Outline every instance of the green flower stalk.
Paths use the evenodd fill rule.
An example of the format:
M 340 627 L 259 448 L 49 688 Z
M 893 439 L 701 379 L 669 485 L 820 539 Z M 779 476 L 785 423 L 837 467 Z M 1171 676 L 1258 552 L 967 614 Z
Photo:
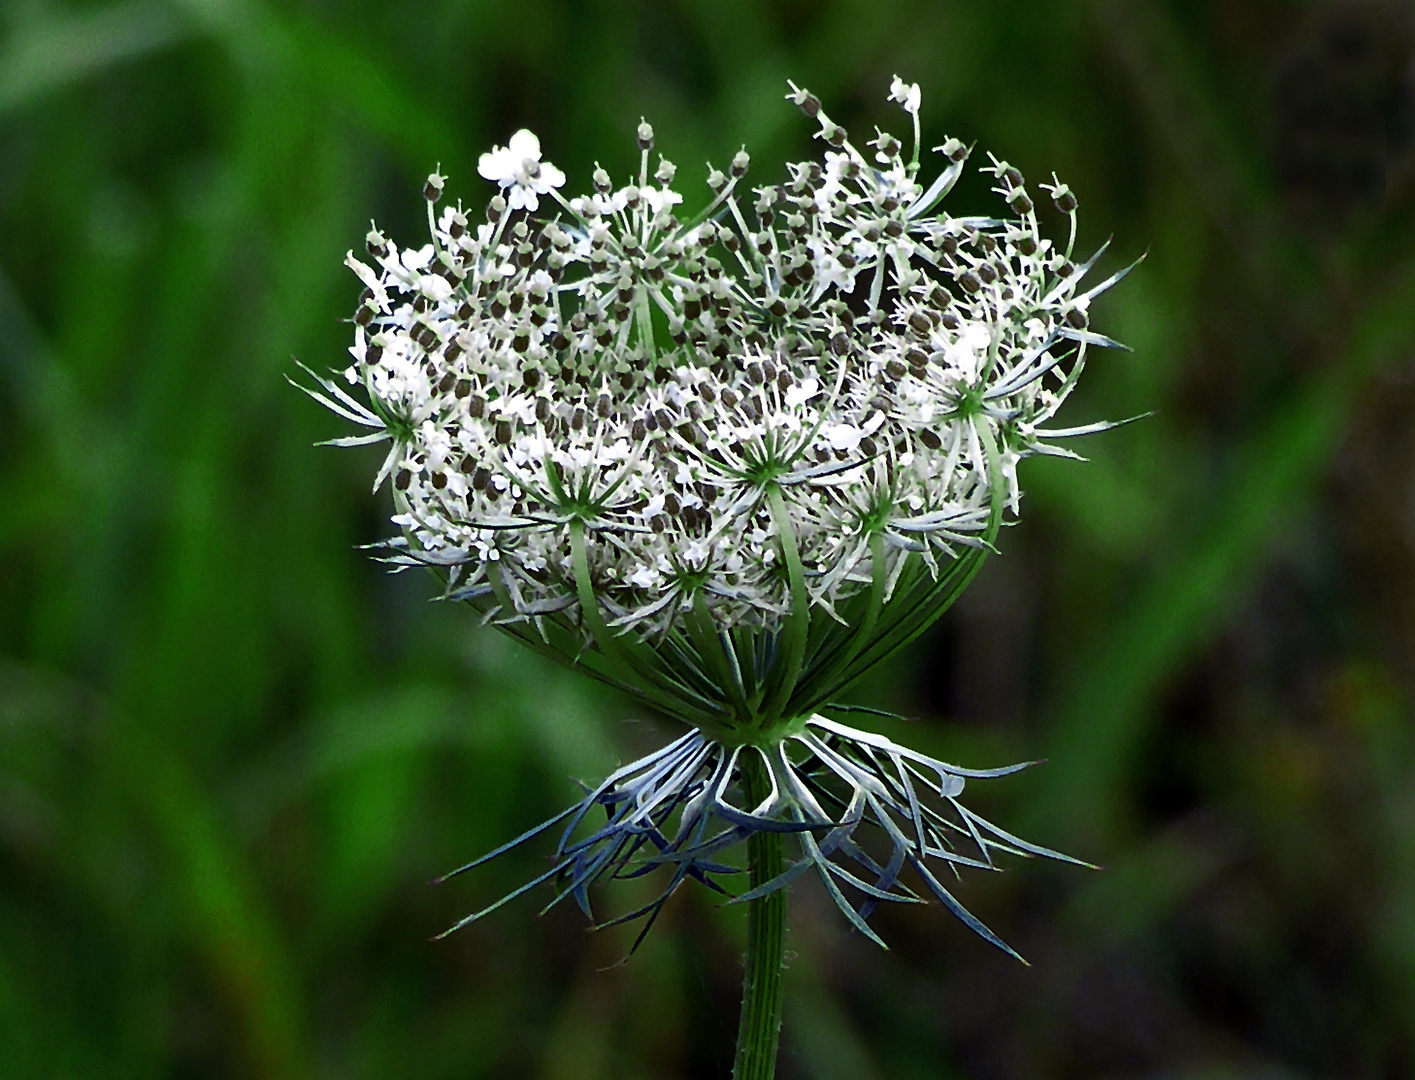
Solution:
M 651 903 L 610 921 L 643 920 L 644 933 L 685 879 L 725 894 L 737 869 L 723 856 L 746 844 L 750 884 L 733 898 L 753 908 L 737 1077 L 770 1077 L 779 1027 L 786 886 L 813 871 L 853 928 L 879 942 L 867 919 L 879 904 L 935 898 L 989 943 L 1017 955 L 954 898 L 936 868 L 994 869 L 998 853 L 1075 860 L 1018 839 L 960 803 L 966 781 L 1016 771 L 961 769 L 840 721 L 842 691 L 926 630 L 960 594 L 1019 507 L 1017 461 L 1034 454 L 1072 455 L 1059 442 L 1109 425 L 1057 429 L 1051 421 L 1079 378 L 1090 348 L 1116 345 L 1088 327 L 1089 302 L 1121 276 L 1083 287 L 1092 262 L 1075 263 L 1076 197 L 1057 180 L 1039 186 L 1071 224 L 1063 247 L 1041 235 L 1032 196 L 1016 168 L 992 158 L 984 167 L 1006 209 L 997 217 L 953 217 L 939 208 L 970 156 L 955 138 L 938 147 L 942 169 L 922 180 L 918 88 L 895 79 L 890 95 L 913 121 L 913 150 L 881 131 L 861 151 L 804 89 L 787 96 L 819 125 L 822 158 L 787 165 L 785 182 L 746 190 L 747 152 L 708 172 L 709 205 L 691 221 L 679 220 L 674 165 L 652 157 L 653 129 L 638 125 L 639 173 L 621 187 L 596 166 L 589 195 L 563 198 L 564 177 L 525 130 L 481 158 L 479 173 L 499 187 L 481 223 L 443 201 L 443 177 L 427 180 L 429 244 L 400 250 L 375 229 L 368 236 L 369 261 L 347 259 L 366 287 L 357 305 L 351 366 L 308 392 L 364 431 L 335 444 L 389 443 L 375 488 L 390 478 L 401 536 L 387 544 L 390 563 L 434 568 L 452 599 L 538 652 L 613 686 L 688 729 L 667 746 L 614 772 L 575 805 L 464 869 L 556 828 L 555 857 L 548 872 L 457 925 L 463 926 L 546 881 L 590 915 L 589 888 L 604 879 L 662 872 L 664 887 Z

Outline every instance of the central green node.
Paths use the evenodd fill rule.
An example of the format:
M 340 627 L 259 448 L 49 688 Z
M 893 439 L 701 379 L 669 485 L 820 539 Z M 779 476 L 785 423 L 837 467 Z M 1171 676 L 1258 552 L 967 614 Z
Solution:
M 808 715 L 767 721 L 764 717 L 733 718 L 720 724 L 700 724 L 697 728 L 714 741 L 728 748 L 752 747 L 763 750 L 774 747 L 805 731 Z
M 773 459 L 768 459 L 758 463 L 751 465 L 745 474 L 746 478 L 754 484 L 765 487 L 789 471 L 789 467 L 786 463 Z

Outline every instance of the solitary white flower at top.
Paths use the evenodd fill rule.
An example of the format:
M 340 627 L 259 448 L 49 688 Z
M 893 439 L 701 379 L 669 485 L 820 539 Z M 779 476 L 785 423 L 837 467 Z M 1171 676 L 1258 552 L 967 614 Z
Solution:
M 496 147 L 479 157 L 478 172 L 482 177 L 510 190 L 507 197 L 509 209 L 537 210 L 540 196 L 565 184 L 565 175 L 550 162 L 542 162 L 538 137 L 526 128 L 512 134 L 507 147 Z
M 907 113 L 917 115 L 921 104 L 921 93 L 919 85 L 905 83 L 897 74 L 893 79 L 890 90 L 890 99 L 900 104 Z

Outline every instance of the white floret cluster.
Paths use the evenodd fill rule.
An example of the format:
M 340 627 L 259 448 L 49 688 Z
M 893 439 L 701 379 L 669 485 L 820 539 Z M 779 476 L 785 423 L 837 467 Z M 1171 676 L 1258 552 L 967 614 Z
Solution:
M 666 632 L 685 611 L 705 612 L 721 628 L 743 625 L 772 631 L 800 598 L 785 563 L 801 567 L 810 605 L 828 613 L 873 584 L 886 601 L 910 559 L 938 578 L 963 547 L 985 545 L 1001 514 L 1018 512 L 1017 461 L 1037 453 L 1065 453 L 1051 440 L 1092 429 L 1047 430 L 1081 372 L 1089 345 L 1114 343 L 1088 329 L 1088 304 L 1110 281 L 1086 290 L 1073 255 L 1076 199 L 1056 178 L 1038 188 L 1071 224 L 1064 245 L 1042 237 L 1033 196 L 1017 169 L 992 157 L 984 168 L 1003 204 L 997 217 L 951 217 L 939 204 L 962 173 L 970 151 L 954 138 L 935 148 L 939 172 L 921 178 L 917 87 L 896 79 L 889 95 L 913 121 L 913 151 L 883 131 L 859 149 L 810 94 L 793 86 L 789 98 L 820 126 L 821 158 L 788 164 L 784 183 L 746 189 L 747 152 L 708 172 L 709 205 L 687 222 L 673 164 L 652 157 L 653 130 L 638 126 L 639 174 L 620 186 L 597 165 L 588 195 L 563 197 L 564 177 L 525 130 L 481 158 L 480 175 L 499 186 L 482 222 L 443 200 L 443 177 L 428 178 L 429 243 L 402 250 L 372 230 L 366 259 L 346 260 L 363 283 L 346 385 L 323 379 L 322 401 L 369 432 L 337 442 L 392 442 L 377 483 L 391 478 L 401 561 L 443 568 L 450 595 L 473 600 L 499 623 L 525 622 L 560 613 L 575 621 L 591 595 L 605 624 L 644 638 Z

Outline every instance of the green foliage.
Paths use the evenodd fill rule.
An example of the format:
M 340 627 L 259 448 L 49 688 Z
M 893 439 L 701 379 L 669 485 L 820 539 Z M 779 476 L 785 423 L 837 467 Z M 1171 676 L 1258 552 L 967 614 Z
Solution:
M 927 143 L 982 140 L 1039 177 L 1054 168 L 1081 198 L 1089 243 L 1115 233 L 1109 273 L 1148 247 L 1151 258 L 1105 301 L 1104 325 L 1137 351 L 1095 359 L 1073 405 L 1075 423 L 1156 410 L 1153 418 L 1086 440 L 1092 463 L 1027 462 L 1023 480 L 1032 504 L 944 623 L 857 690 L 857 700 L 927 717 L 903 742 L 975 767 L 1046 755 L 1051 762 L 994 796 L 1028 836 L 1110 866 L 1097 876 L 1028 871 L 965 884 L 960 896 L 1035 963 L 1024 973 L 932 909 L 888 913 L 886 957 L 844 932 L 821 894 L 795 890 L 782 1076 L 1397 1075 L 1415 1055 L 1415 758 L 1414 429 L 1415 275 L 1407 84 L 1411 29 L 1396 5 L 943 2 L 371 3 L 22 0 L 0 13 L 0 1061 L 13 1076 L 708 1077 L 728 1070 L 744 918 L 684 889 L 632 964 L 611 970 L 633 932 L 581 936 L 572 910 L 535 921 L 513 908 L 440 943 L 427 939 L 538 871 L 531 851 L 434 890 L 424 883 L 558 810 L 574 786 L 668 738 L 622 699 L 505 642 L 413 575 L 389 578 L 357 548 L 392 531 L 366 488 L 379 454 L 312 447 L 340 431 L 283 376 L 340 365 L 358 285 L 341 264 L 374 216 L 397 236 L 417 235 L 421 179 L 437 164 L 471 207 L 489 194 L 472 168 L 480 152 L 525 124 L 570 175 L 631 164 L 635 125 L 647 115 L 674 160 L 727 162 L 744 139 L 765 178 L 810 136 L 783 95 L 787 77 L 812 87 L 855 132 L 895 115 L 884 96 L 894 71 L 923 84 Z M 952 198 L 982 206 L 987 181 L 970 176 Z M 1385 193 L 1359 180 L 1371 138 Z M 629 907 L 649 898 L 653 882 L 629 882 Z M 1302 110 L 1292 86 L 1332 107 Z

